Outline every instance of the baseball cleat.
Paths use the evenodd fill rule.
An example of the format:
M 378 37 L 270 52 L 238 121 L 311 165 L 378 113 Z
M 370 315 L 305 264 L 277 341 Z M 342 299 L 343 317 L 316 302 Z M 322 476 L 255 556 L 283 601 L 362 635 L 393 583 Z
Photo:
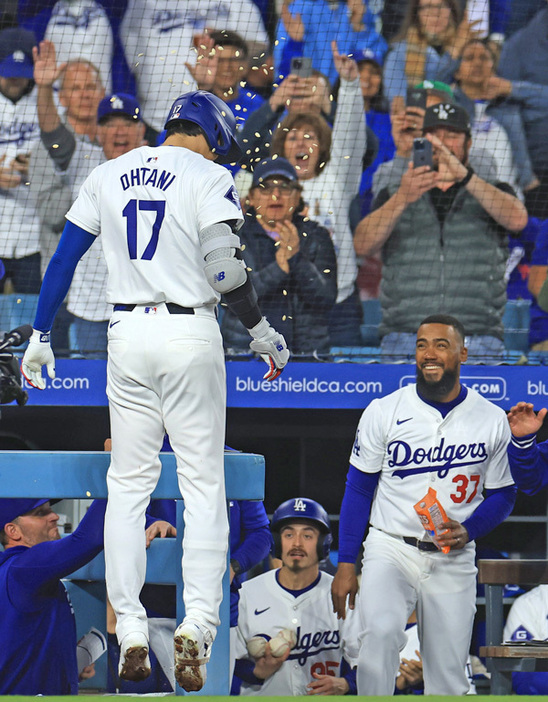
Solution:
M 124 643 L 126 647 L 121 647 L 121 651 L 119 669 L 119 678 L 126 680 L 136 682 L 143 680 L 149 677 L 151 673 L 151 668 L 148 643 L 143 635 L 133 637 L 125 637 Z
M 200 690 L 206 682 L 206 664 L 209 660 L 211 650 L 212 638 L 210 632 L 191 622 L 183 623 L 176 630 L 174 637 L 175 659 L 175 678 L 178 684 L 187 692 L 192 692 Z

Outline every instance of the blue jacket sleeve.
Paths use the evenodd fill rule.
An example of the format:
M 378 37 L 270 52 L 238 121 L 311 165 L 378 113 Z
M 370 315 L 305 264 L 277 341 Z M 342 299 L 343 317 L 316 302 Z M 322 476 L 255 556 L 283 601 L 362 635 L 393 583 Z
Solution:
M 486 490 L 484 499 L 468 519 L 461 523 L 467 529 L 469 536 L 469 540 L 475 540 L 487 534 L 506 519 L 512 511 L 516 499 L 517 489 L 515 485 L 496 489 Z
M 59 579 L 63 578 L 92 560 L 103 548 L 104 519 L 107 500 L 95 500 L 89 508 L 76 530 L 70 535 L 55 541 L 44 542 L 30 548 L 18 557 L 16 562 L 10 568 L 7 588 L 14 605 L 22 610 L 27 610 L 30 602 L 36 604 L 36 598 L 52 596 L 56 591 Z
M 548 485 L 548 442 L 536 443 L 535 434 L 518 438 L 513 436 L 508 447 L 508 457 L 512 476 L 519 490 L 529 495 L 536 494 Z
M 94 235 L 79 227 L 71 222 L 66 222 L 58 247 L 51 260 L 45 273 L 42 285 L 34 324 L 34 328 L 40 331 L 47 332 L 51 329 L 57 311 L 68 291 L 77 265 L 84 253 L 89 249 L 96 239 Z
M 243 573 L 266 558 L 271 549 L 272 539 L 268 519 L 263 502 L 245 501 L 239 501 L 240 511 L 240 528 L 241 540 L 238 547 L 231 551 L 231 559 L 237 560 Z
M 345 492 L 341 507 L 339 527 L 339 562 L 355 563 L 362 543 L 369 518 L 371 506 L 378 482 L 381 473 L 365 473 L 350 465 L 347 477 Z

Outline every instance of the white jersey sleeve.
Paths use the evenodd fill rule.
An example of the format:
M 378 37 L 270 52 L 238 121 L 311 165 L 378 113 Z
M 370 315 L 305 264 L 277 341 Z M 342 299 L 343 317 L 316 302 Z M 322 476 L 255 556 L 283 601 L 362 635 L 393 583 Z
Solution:
M 66 219 L 97 237 L 101 230 L 101 224 L 100 207 L 98 197 L 99 190 L 98 185 L 101 175 L 101 170 L 107 164 L 102 164 L 94 169 L 81 186 L 78 196 L 66 215 Z

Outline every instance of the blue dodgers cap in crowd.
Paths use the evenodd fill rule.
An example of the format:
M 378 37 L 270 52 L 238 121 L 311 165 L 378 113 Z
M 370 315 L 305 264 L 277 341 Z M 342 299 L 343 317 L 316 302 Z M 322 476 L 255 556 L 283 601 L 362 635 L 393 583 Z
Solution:
M 43 499 L 29 498 L 4 498 L 0 500 L 0 530 L 3 530 L 5 525 L 20 516 L 50 501 L 48 498 Z
M 359 64 L 368 61 L 376 64 L 379 68 L 383 66 L 383 61 L 382 56 L 378 54 L 373 50 L 369 48 L 356 48 L 348 54 Z
M 281 177 L 293 182 L 298 180 L 297 174 L 294 168 L 288 160 L 282 157 L 276 158 L 269 158 L 262 161 L 254 168 L 253 174 L 252 187 L 255 187 L 268 178 L 276 176 Z
M 105 118 L 112 115 L 120 116 L 118 115 L 126 116 L 135 121 L 142 121 L 141 110 L 139 103 L 135 97 L 131 95 L 123 93 L 115 93 L 102 99 L 98 106 L 97 117 L 97 122 L 100 123 Z
M 33 79 L 34 67 L 32 52 L 33 48 L 36 44 L 35 36 L 33 32 L 20 28 L 8 28 L 0 31 L 0 76 L 6 78 L 20 78 Z

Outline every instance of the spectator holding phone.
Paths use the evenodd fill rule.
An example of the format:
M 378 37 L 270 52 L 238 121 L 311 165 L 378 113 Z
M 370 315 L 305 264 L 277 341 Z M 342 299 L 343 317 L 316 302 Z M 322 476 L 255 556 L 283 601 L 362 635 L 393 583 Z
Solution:
M 497 77 L 495 73 L 496 56 L 489 41 L 478 39 L 473 39 L 464 46 L 460 56 L 460 64 L 455 76 L 458 83 L 454 91 L 456 102 L 466 109 L 471 119 L 474 143 L 480 146 L 496 160 L 497 179 L 510 183 L 514 187 L 526 191 L 540 184 L 533 171 L 520 112 L 520 100 L 528 101 L 537 94 L 536 86 L 528 86 L 523 83 L 515 86 L 515 92 L 511 82 Z
M 382 312 L 380 329 L 382 354 L 387 359 L 405 359 L 414 356 L 415 338 L 412 329 L 419 326 L 421 318 L 438 310 L 461 319 L 470 336 L 467 342 L 469 357 L 502 357 L 504 351 L 502 318 L 506 300 L 505 268 L 508 254 L 506 230 L 519 233 L 527 224 L 527 212 L 508 184 L 487 182 L 478 176 L 469 164 L 468 157 L 472 143 L 470 121 L 464 108 L 447 102 L 426 109 L 423 131 L 433 150 L 432 166 L 410 164 L 400 183 L 386 186 L 373 201 L 373 210 L 357 227 L 354 241 L 358 255 L 371 255 L 382 251 L 383 271 L 380 296 Z
M 449 83 L 456 67 L 456 62 L 463 47 L 470 39 L 479 35 L 476 25 L 479 21 L 469 22 L 466 15 L 462 16 L 461 5 L 458 0 L 409 0 L 407 13 L 402 26 L 392 43 L 384 65 L 384 80 L 386 95 L 390 102 L 397 96 L 405 96 L 407 89 L 424 80 L 441 80 Z
M 249 168 L 269 157 L 273 133 L 285 116 L 301 113 L 313 113 L 322 117 L 331 124 L 333 120 L 329 81 L 326 76 L 313 69 L 305 57 L 297 57 L 292 62 L 292 72 L 286 76 L 267 101 L 249 115 L 240 133 L 236 137 L 244 153 L 241 163 Z M 241 198 L 245 196 L 242 183 L 237 183 Z

